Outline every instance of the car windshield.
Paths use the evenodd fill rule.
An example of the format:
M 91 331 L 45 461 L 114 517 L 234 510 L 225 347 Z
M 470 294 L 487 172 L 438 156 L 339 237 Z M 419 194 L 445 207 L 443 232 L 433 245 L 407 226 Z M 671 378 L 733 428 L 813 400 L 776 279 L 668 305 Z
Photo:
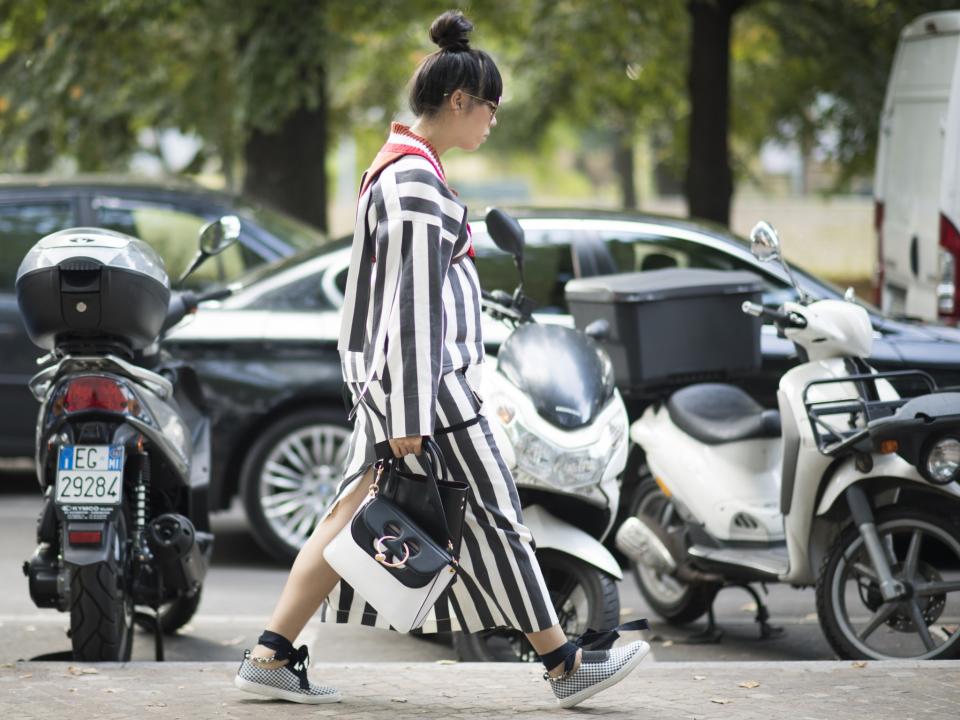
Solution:
M 314 246 L 296 253 L 291 256 L 274 261 L 257 267 L 240 278 L 239 282 L 242 287 L 246 287 L 251 284 L 269 279 L 299 264 L 314 258 L 349 246 L 352 240 L 351 236 L 332 239 L 323 239 L 323 246 Z
M 279 213 L 264 206 L 245 201 L 239 208 L 242 212 L 250 217 L 267 232 L 283 240 L 298 250 L 307 250 L 319 247 L 331 242 L 330 238 L 315 228 L 288 215 Z
M 764 305 L 778 305 L 798 298 L 780 262 L 762 263 L 751 256 L 749 241 L 717 227 L 661 218 L 646 218 L 637 222 L 603 219 L 595 222 L 583 217 L 554 219 L 539 217 L 522 220 L 525 230 L 525 291 L 537 304 L 540 312 L 566 313 L 564 287 L 567 281 L 575 277 L 650 270 L 672 267 L 752 271 L 765 280 Z M 519 280 L 511 258 L 496 247 L 485 231 L 483 221 L 473 224 L 479 274 L 484 288 L 512 291 Z M 791 264 L 791 268 L 805 292 L 817 299 L 841 299 L 844 293 L 842 289 Z M 881 315 L 878 308 L 858 298 L 857 302 L 875 316 Z

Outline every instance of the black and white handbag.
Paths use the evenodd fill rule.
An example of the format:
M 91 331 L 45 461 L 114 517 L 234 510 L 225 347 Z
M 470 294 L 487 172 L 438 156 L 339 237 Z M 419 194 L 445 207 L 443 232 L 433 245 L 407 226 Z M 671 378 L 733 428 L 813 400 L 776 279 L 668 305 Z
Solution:
M 391 459 L 381 462 L 367 498 L 347 526 L 332 539 L 323 552 L 324 557 L 338 575 L 351 586 L 396 630 L 407 633 L 424 622 L 430 610 L 454 579 L 458 568 L 460 537 L 468 490 L 466 484 L 449 480 L 440 449 L 430 437 L 424 440 L 425 475 L 415 475 L 406 470 L 401 460 Z

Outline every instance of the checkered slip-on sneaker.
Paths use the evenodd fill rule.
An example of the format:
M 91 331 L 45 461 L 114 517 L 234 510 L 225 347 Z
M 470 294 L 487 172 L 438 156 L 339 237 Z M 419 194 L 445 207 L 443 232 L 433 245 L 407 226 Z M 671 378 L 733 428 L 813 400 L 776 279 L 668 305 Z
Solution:
M 234 685 L 241 690 L 262 696 L 299 703 L 314 704 L 340 702 L 342 698 L 335 688 L 320 686 L 308 681 L 306 688 L 302 687 L 299 676 L 290 669 L 289 664 L 273 669 L 267 669 L 250 660 L 250 650 L 244 653 L 244 658 L 234 679 Z
M 604 651 L 586 651 L 579 667 L 572 675 L 561 679 L 555 679 L 545 675 L 556 697 L 560 707 L 569 708 L 574 706 L 603 690 L 612 686 L 628 675 L 643 659 L 649 651 L 650 647 L 646 642 L 637 641 L 624 646 Z

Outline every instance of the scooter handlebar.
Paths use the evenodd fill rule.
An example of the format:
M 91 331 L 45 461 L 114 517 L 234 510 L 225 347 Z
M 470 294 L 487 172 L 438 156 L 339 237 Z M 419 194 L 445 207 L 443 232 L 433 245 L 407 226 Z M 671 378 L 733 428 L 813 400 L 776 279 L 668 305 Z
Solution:
M 807 327 L 807 322 L 805 318 L 798 314 L 793 312 L 784 312 L 778 309 L 769 308 L 759 304 L 746 301 L 742 305 L 742 311 L 747 314 L 756 317 L 766 318 L 783 327 L 789 327 L 801 329 Z

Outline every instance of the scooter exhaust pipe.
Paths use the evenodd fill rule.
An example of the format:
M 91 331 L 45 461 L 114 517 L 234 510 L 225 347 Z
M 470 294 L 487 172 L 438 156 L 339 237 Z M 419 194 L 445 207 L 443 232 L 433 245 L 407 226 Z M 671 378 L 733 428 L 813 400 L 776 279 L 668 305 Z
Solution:
M 671 549 L 671 540 L 661 528 L 642 517 L 632 516 L 624 521 L 615 536 L 615 547 L 634 562 L 645 565 L 657 572 L 674 575 L 683 559 L 676 557 Z

